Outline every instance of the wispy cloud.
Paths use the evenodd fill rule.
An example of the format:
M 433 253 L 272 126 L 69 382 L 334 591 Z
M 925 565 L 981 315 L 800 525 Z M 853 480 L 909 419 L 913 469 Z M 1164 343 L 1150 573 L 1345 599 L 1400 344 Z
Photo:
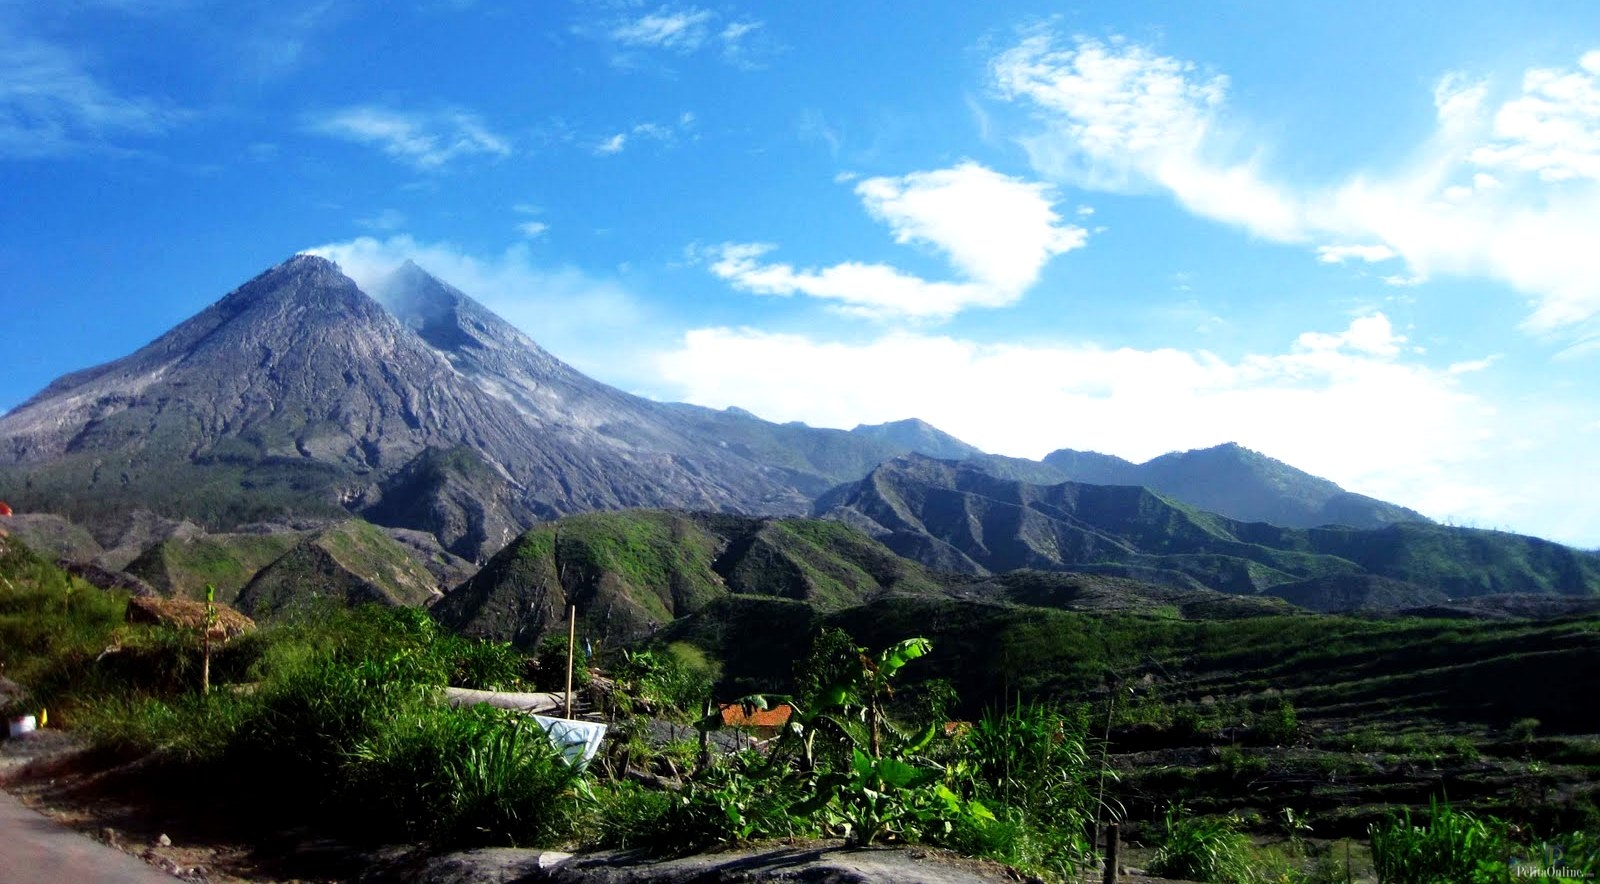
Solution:
M 664 5 L 652 12 L 615 20 L 604 30 L 604 36 L 614 44 L 627 50 L 663 51 L 685 56 L 714 49 L 728 63 L 743 67 L 757 66 L 761 50 L 754 44 L 765 24 L 755 19 L 729 17 L 715 11 L 692 6 Z M 622 55 L 613 60 L 625 66 L 633 63 L 630 56 Z
M 311 119 L 310 128 L 317 133 L 377 147 L 390 157 L 422 169 L 437 169 L 459 158 L 476 156 L 505 157 L 512 153 L 510 142 L 489 130 L 475 115 L 460 111 L 429 113 L 404 112 L 371 105 L 359 105 L 321 114 Z
M 634 124 L 626 130 L 613 133 L 600 139 L 593 147 L 593 152 L 601 156 L 615 155 L 624 151 L 631 142 L 648 141 L 666 145 L 676 144 L 681 139 L 692 135 L 697 118 L 692 112 L 683 112 L 674 123 L 661 123 L 653 121 L 646 121 Z
M 1021 140 L 1037 170 L 1054 179 L 1097 190 L 1166 193 L 1193 214 L 1239 226 L 1270 241 L 1316 245 L 1323 261 L 1401 259 L 1409 272 L 1385 277 L 1394 284 L 1414 284 L 1437 274 L 1487 277 L 1525 293 L 1534 307 L 1524 326 L 1533 333 L 1553 333 L 1583 341 L 1600 338 L 1600 208 L 1600 52 L 1585 53 L 1574 68 L 1530 68 L 1510 91 L 1455 72 L 1442 77 L 1435 88 L 1436 129 L 1407 163 L 1384 174 L 1354 172 L 1334 186 L 1298 186 L 1271 179 L 1258 155 L 1239 156 L 1236 145 L 1252 140 L 1225 114 L 1229 78 L 1125 40 L 1061 39 L 1039 32 L 995 57 L 990 70 L 999 95 L 1034 109 L 1039 130 Z
M 611 38 L 624 46 L 660 48 L 686 53 L 700 49 L 712 33 L 711 26 L 716 16 L 713 12 L 693 7 L 677 9 L 664 6 L 654 12 L 618 23 L 608 32 Z
M 1061 223 L 1050 186 L 1008 177 L 969 160 L 949 168 L 860 181 L 854 189 L 867 212 L 889 228 L 898 244 L 924 246 L 942 254 L 961 278 L 956 281 L 931 281 L 885 264 L 847 262 L 810 270 L 764 260 L 777 247 L 758 243 L 727 243 L 711 251 L 710 270 L 741 290 L 764 295 L 802 294 L 839 303 L 847 312 L 874 317 L 945 318 L 972 307 L 996 307 L 1014 303 L 1035 283 L 1045 264 L 1057 255 L 1082 246 L 1088 234 L 1082 228 Z
M 1398 257 L 1394 250 L 1380 243 L 1370 245 L 1326 245 L 1317 247 L 1318 260 L 1324 263 L 1338 264 L 1353 260 L 1371 263 L 1386 261 Z
M 107 148 L 126 137 L 161 135 L 179 123 L 187 114 L 156 98 L 121 94 L 89 70 L 85 57 L 48 41 L 21 36 L 0 23 L 0 156 L 15 158 L 44 157 L 85 149 Z

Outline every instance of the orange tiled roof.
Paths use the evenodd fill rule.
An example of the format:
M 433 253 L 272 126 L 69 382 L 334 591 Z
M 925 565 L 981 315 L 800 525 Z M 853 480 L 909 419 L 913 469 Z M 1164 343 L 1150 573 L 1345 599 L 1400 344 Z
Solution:
M 752 709 L 748 715 L 739 703 L 721 705 L 722 722 L 725 726 L 762 727 L 778 728 L 783 726 L 793 713 L 793 707 L 787 704 L 781 704 L 766 710 Z

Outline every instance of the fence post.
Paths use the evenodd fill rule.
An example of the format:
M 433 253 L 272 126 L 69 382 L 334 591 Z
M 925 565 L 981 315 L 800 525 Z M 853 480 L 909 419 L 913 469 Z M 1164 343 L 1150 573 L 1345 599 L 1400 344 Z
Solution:
M 1106 832 L 1104 884 L 1116 884 L 1119 878 L 1118 868 L 1119 864 L 1120 840 L 1120 823 L 1113 822 L 1108 825 Z

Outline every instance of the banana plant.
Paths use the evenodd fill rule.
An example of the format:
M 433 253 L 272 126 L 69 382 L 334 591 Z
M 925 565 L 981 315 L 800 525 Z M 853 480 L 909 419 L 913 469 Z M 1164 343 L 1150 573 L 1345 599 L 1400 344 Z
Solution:
M 860 648 L 853 649 L 859 666 L 847 666 L 844 674 L 817 693 L 815 702 L 805 709 L 793 695 L 753 694 L 740 699 L 747 713 L 788 703 L 793 710 L 760 777 L 789 772 L 792 759 L 809 779 L 808 796 L 788 809 L 792 815 L 809 818 L 822 814 L 842 829 L 852 842 L 863 846 L 891 833 L 913 839 L 928 825 L 949 825 L 948 820 L 957 814 L 992 820 L 992 814 L 978 802 L 961 799 L 943 783 L 944 770 L 915 758 L 937 734 L 937 721 L 915 736 L 898 736 L 886 750 L 884 702 L 893 696 L 892 680 L 901 668 L 931 651 L 931 641 L 911 637 L 873 655 Z M 818 735 L 831 735 L 850 758 L 845 769 L 818 769 L 816 753 Z M 720 711 L 703 718 L 696 726 L 707 731 L 723 727 Z

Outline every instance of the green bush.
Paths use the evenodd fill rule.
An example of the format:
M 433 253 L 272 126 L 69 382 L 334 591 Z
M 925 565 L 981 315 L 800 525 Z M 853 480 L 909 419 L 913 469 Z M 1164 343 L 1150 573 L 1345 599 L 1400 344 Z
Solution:
M 1250 884 L 1255 881 L 1252 844 L 1240 830 L 1240 822 L 1234 817 L 1193 817 L 1186 815 L 1179 806 L 1168 808 L 1158 837 L 1159 847 L 1149 869 L 1152 874 L 1193 880 L 1210 884 Z
M 814 815 L 796 812 L 794 808 L 807 796 L 803 782 L 768 764 L 768 759 L 749 751 L 719 760 L 690 781 L 684 789 L 673 794 L 664 815 L 640 820 L 647 826 L 635 835 L 641 844 L 655 850 L 688 853 L 718 844 L 735 843 L 754 839 L 819 834 Z
M 345 783 L 341 803 L 377 816 L 366 823 L 377 833 L 393 829 L 448 845 L 553 843 L 571 835 L 577 815 L 575 790 L 583 774 L 561 759 L 541 730 L 525 716 L 487 707 L 460 709 L 431 705 L 374 733 L 350 750 L 340 776 Z
M 104 696 L 87 703 L 82 724 L 97 743 L 159 753 L 166 762 L 207 769 L 214 785 L 261 797 L 260 806 L 303 806 L 324 823 L 357 838 L 418 837 L 446 844 L 549 843 L 565 839 L 576 827 L 575 794 L 584 788 L 581 774 L 559 759 L 540 730 L 523 716 L 487 708 L 453 709 L 440 703 L 439 686 L 468 669 L 487 679 L 521 662 L 502 646 L 463 642 L 439 633 L 424 612 L 373 607 L 326 612 L 261 631 L 231 666 L 260 679 L 248 694 L 223 689 L 202 697 L 192 690 L 173 696 Z M 128 672 L 116 676 L 123 684 L 134 684 Z
M 510 643 L 486 640 L 451 638 L 443 644 L 450 663 L 449 684 L 454 687 L 499 691 L 516 691 L 524 689 L 529 668 L 529 660 Z
M 1293 743 L 1299 732 L 1298 716 L 1294 706 L 1286 700 L 1282 700 L 1273 708 L 1263 713 L 1257 721 L 1252 731 L 1254 736 L 1261 741 L 1269 744 L 1280 745 Z

